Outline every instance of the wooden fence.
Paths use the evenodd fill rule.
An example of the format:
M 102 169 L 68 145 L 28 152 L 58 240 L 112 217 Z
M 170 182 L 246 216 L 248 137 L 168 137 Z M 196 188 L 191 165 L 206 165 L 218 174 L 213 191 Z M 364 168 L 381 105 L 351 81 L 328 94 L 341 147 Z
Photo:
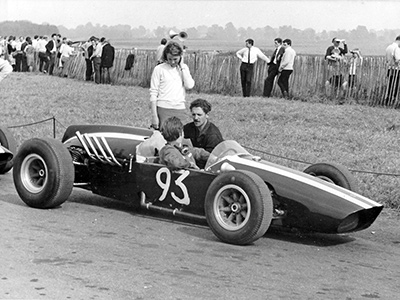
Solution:
M 290 78 L 290 93 L 294 99 L 305 101 L 342 101 L 346 100 L 372 106 L 382 106 L 394 108 L 400 107 L 399 94 L 388 100 L 386 96 L 388 82 L 385 58 L 376 56 L 364 57 L 362 65 L 357 70 L 357 81 L 353 88 L 333 88 L 331 84 L 326 84 L 330 76 L 324 56 L 316 56 L 298 55 L 295 60 L 294 71 Z M 241 87 L 239 70 L 240 60 L 232 53 L 192 52 L 194 53 L 186 53 L 184 58 L 190 69 L 195 81 L 194 92 L 213 93 L 236 96 L 241 96 Z M 131 52 L 126 49 L 116 49 L 114 65 L 111 71 L 111 84 L 149 87 L 151 74 L 156 62 L 155 51 L 137 50 L 135 62 L 131 70 L 125 70 L 126 58 Z M 264 84 L 267 73 L 268 67 L 264 61 L 259 60 L 255 67 L 252 89 L 252 96 L 262 96 Z M 84 58 L 80 54 L 68 62 L 67 68 L 70 77 L 84 80 L 85 66 Z M 344 62 L 340 72 L 346 82 L 348 75 L 348 65 Z M 281 93 L 276 83 L 272 95 L 280 97 Z

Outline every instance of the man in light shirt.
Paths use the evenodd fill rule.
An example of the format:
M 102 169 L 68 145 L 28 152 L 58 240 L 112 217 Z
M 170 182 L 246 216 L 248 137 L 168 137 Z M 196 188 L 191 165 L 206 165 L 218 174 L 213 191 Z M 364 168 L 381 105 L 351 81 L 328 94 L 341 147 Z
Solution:
M 387 76 L 389 80 L 386 92 L 386 100 L 385 98 L 386 104 L 390 104 L 390 102 L 396 99 L 398 93 L 400 76 L 400 68 L 399 70 L 400 64 L 400 35 L 396 37 L 394 42 L 386 48 L 386 60 L 388 68 Z
M 285 99 L 289 98 L 289 78 L 293 71 L 294 60 L 296 55 L 295 51 L 291 46 L 292 43 L 290 39 L 287 39 L 283 40 L 283 46 L 285 49 L 279 68 L 280 75 L 278 80 L 278 84 L 281 90 L 282 94 Z
M 259 58 L 269 63 L 270 59 L 262 53 L 260 49 L 254 46 L 254 39 L 248 39 L 244 42 L 246 43 L 246 47 L 236 52 L 236 56 L 242 61 L 240 68 L 241 83 L 242 87 L 243 97 L 250 97 L 251 87 L 251 82 L 253 74 L 254 65 L 258 58 Z

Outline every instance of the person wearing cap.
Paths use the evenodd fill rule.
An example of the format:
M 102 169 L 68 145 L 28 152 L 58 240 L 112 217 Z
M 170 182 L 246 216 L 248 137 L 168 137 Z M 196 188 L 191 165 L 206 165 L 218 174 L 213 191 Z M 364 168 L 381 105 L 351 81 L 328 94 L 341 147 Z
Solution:
M 262 53 L 260 49 L 254 46 L 254 39 L 247 39 L 245 42 L 246 46 L 238 51 L 237 50 L 236 55 L 241 61 L 240 72 L 242 89 L 243 97 L 249 97 L 251 92 L 251 82 L 253 74 L 254 66 L 255 62 L 260 58 L 270 64 L 270 59 Z
M 387 105 L 391 101 L 397 97 L 399 87 L 400 75 L 400 68 L 399 70 L 400 62 L 400 35 L 395 38 L 395 41 L 386 48 L 386 60 L 388 71 L 387 70 L 388 83 L 385 97 L 386 97 L 385 101 Z
M 349 69 L 348 84 L 349 88 L 351 88 L 355 87 L 357 79 L 357 73 L 361 66 L 363 61 L 363 59 L 361 55 L 361 52 L 359 48 L 355 48 L 349 52 L 353 55 L 351 56 L 349 63 Z
M 326 86 L 329 86 L 331 84 L 336 88 L 340 87 L 343 82 L 343 77 L 341 73 L 340 67 L 344 57 L 348 52 L 348 48 L 345 39 L 339 39 L 335 37 L 331 40 L 333 45 L 327 48 L 325 55 L 325 59 L 328 64 L 328 70 L 331 75 L 330 79 L 326 82 Z M 342 42 L 343 48 L 339 46 Z

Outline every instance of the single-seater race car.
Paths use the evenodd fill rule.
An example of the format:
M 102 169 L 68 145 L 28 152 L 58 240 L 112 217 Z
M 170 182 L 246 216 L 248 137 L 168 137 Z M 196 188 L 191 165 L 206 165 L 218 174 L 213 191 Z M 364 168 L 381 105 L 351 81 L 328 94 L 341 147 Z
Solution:
M 303 172 L 269 162 L 251 154 L 235 141 L 224 141 L 215 148 L 203 170 L 186 169 L 174 171 L 157 162 L 153 149 L 146 154 L 141 147 L 146 144 L 148 148 L 164 142 L 147 143 L 157 136 L 150 129 L 109 125 L 74 125 L 67 128 L 61 142 L 50 138 L 34 138 L 24 142 L 20 147 L 14 163 L 13 176 L 16 189 L 22 200 L 29 206 L 37 208 L 51 208 L 59 206 L 67 200 L 74 186 L 90 190 L 96 194 L 132 203 L 140 209 L 162 212 L 178 217 L 206 221 L 215 235 L 224 242 L 241 245 L 252 243 L 265 234 L 270 225 L 326 233 L 344 233 L 361 230 L 371 226 L 384 206 L 354 192 L 356 185 L 354 179 L 348 170 L 339 165 L 323 163 L 312 165 Z
M 13 158 L 15 152 L 16 154 L 16 142 L 13 136 L 7 128 L 0 126 L 0 174 L 4 174 L 11 170 L 13 166 Z

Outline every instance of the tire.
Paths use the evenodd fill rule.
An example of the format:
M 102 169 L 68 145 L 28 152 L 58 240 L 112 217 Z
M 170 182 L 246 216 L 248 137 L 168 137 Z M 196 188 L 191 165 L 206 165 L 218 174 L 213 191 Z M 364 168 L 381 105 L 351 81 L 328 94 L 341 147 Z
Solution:
M 355 179 L 348 169 L 341 165 L 332 163 L 318 163 L 310 166 L 303 171 L 306 173 L 315 176 L 321 179 L 355 192 L 358 192 L 358 187 Z
M 232 244 L 240 245 L 244 245 L 252 243 L 265 234 L 268 229 L 272 219 L 273 211 L 273 204 L 270 190 L 264 181 L 257 175 L 248 171 L 240 171 L 237 170 L 224 173 L 215 178 L 207 190 L 205 202 L 205 213 L 207 221 L 212 231 L 221 241 Z
M 39 139 L 35 138 L 27 141 L 22 144 L 15 159 L 13 173 L 14 184 L 20 197 L 28 206 L 36 208 L 53 208 L 58 206 L 65 202 L 69 196 L 72 190 L 74 181 L 74 169 L 71 155 L 65 146 L 59 141 L 49 138 Z
M 0 126 L 0 144 L 11 152 L 12 152 L 14 156 L 16 155 L 16 151 L 17 147 L 16 141 L 10 131 L 6 128 Z M 11 170 L 13 166 L 14 158 L 13 158 L 5 164 L 1 165 L 0 166 L 0 174 L 4 174 Z

